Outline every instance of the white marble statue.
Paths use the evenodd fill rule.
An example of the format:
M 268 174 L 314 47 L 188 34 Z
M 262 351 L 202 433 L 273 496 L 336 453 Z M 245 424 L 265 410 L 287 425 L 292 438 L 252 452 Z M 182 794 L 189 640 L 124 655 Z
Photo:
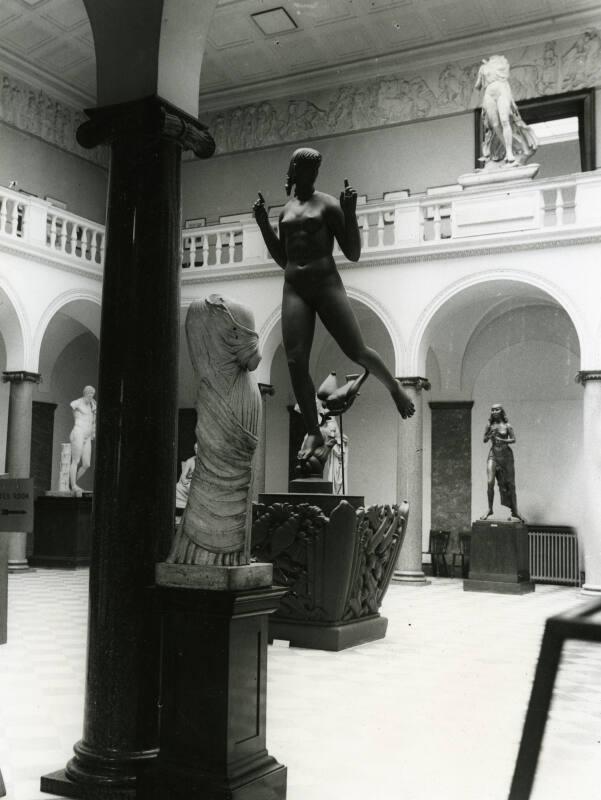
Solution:
M 475 89 L 483 89 L 482 103 L 483 139 L 481 161 L 485 162 L 485 167 L 498 166 L 500 162 L 509 165 L 523 165 L 537 149 L 537 142 L 534 133 L 523 121 L 513 98 L 509 80 L 510 65 L 506 57 L 494 54 L 488 59 L 484 59 L 479 69 Z
M 176 486 L 176 513 L 181 514 L 187 505 L 189 497 L 190 485 L 196 464 L 196 457 L 198 450 L 198 446 L 195 442 L 194 449 L 194 456 L 193 456 L 182 462 L 182 467 L 180 476 Z
M 257 367 L 261 358 L 252 313 L 242 305 L 217 294 L 191 304 L 185 322 L 188 347 L 198 386 L 196 400 L 197 421 L 196 434 L 198 447 L 195 468 L 191 479 L 188 502 L 167 560 L 169 563 L 232 566 L 249 563 L 249 515 L 251 498 L 252 462 L 258 439 L 261 410 L 261 396 L 255 377 L 251 374 Z
M 95 400 L 95 389 L 91 386 L 84 386 L 82 397 L 71 402 L 74 418 L 74 426 L 70 434 L 71 454 L 71 460 L 69 474 L 69 485 L 72 492 L 80 495 L 83 491 L 77 483 L 90 466 L 91 462 L 91 443 L 95 437 L 97 404 Z

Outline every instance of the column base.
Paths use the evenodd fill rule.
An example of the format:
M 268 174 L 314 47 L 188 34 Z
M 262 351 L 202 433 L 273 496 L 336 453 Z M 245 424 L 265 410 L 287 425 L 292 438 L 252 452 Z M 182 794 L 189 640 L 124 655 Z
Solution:
M 90 787 L 78 782 L 73 781 L 67 774 L 64 768 L 41 777 L 40 788 L 42 792 L 63 797 L 72 798 L 75 800 L 86 800 L 90 795 Z M 95 789 L 94 797 L 105 797 L 111 800 L 135 800 L 136 796 L 136 790 L 132 788 L 126 789 L 122 789 L 109 786 Z
M 402 583 L 408 585 L 423 586 L 432 584 L 423 571 L 396 570 L 393 574 L 392 581 L 394 583 Z
M 8 534 L 8 568 L 9 572 L 20 572 L 30 569 L 27 557 L 27 532 L 21 531 L 13 531 Z
M 24 561 L 8 561 L 8 573 L 18 573 L 28 571 L 32 569 L 26 558 Z
M 580 594 L 586 596 L 592 596 L 597 597 L 601 596 L 601 585 L 591 584 L 585 583 L 581 588 Z

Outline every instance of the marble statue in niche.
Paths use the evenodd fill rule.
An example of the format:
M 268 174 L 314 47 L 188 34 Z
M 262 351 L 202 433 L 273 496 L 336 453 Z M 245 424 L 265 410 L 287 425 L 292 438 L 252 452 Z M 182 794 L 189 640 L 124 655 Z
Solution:
M 516 442 L 515 433 L 501 404 L 496 404 L 491 407 L 490 416 L 484 434 L 484 443 L 492 443 L 487 460 L 487 487 L 488 511 L 480 518 L 484 520 L 493 516 L 494 492 L 495 480 L 498 486 L 501 504 L 509 508 L 511 512 L 511 519 L 525 522 L 518 511 L 516 496 L 514 457 L 510 445 Z
M 482 106 L 482 117 L 484 136 L 481 159 L 486 167 L 497 166 L 502 162 L 508 165 L 523 165 L 537 149 L 536 137 L 530 128 L 523 121 L 514 100 L 509 82 L 510 64 L 504 56 L 494 55 L 488 59 L 484 59 L 479 69 L 475 89 L 483 89 Z
M 288 171 L 286 189 L 288 195 L 294 190 L 294 195 L 286 204 L 279 217 L 279 235 L 273 229 L 261 193 L 252 210 L 270 255 L 284 271 L 282 311 L 282 333 L 293 389 L 308 434 L 305 444 L 298 457 L 300 471 L 325 444 L 320 428 L 315 398 L 315 388 L 309 372 L 309 360 L 316 317 L 318 316 L 347 357 L 375 375 L 389 391 L 401 416 L 406 419 L 414 413 L 413 403 L 390 372 L 377 352 L 366 345 L 333 257 L 334 239 L 338 242 L 344 255 L 350 260 L 358 262 L 361 250 L 361 239 L 356 214 L 357 193 L 346 182 L 338 200 L 314 189 L 322 154 L 311 148 L 303 147 L 293 152 Z
M 188 502 L 175 536 L 167 563 L 227 566 L 236 566 L 249 563 L 249 518 L 253 455 L 257 446 L 261 411 L 261 397 L 257 382 L 252 374 L 261 359 L 252 313 L 244 306 L 232 300 L 215 294 L 191 304 L 187 314 L 185 325 L 188 348 L 198 385 L 196 400 L 197 423 L 196 427 L 197 451 L 195 467 L 190 482 Z
M 91 452 L 92 442 L 95 438 L 97 405 L 95 398 L 95 388 L 91 386 L 85 386 L 81 397 L 71 402 L 74 419 L 74 426 L 70 434 L 71 456 L 71 461 L 69 473 L 69 485 L 72 492 L 77 495 L 81 495 L 83 491 L 79 486 L 78 482 L 91 465 Z

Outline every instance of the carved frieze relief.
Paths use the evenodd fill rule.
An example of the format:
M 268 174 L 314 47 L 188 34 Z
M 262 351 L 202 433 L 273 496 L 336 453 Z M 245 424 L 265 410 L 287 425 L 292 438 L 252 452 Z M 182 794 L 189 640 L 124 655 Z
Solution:
M 418 74 L 403 72 L 290 98 L 268 100 L 218 111 L 200 119 L 207 124 L 217 143 L 217 153 L 240 151 L 287 142 L 292 142 L 462 112 L 475 108 L 480 104 L 480 93 L 474 89 L 482 58 L 426 67 Z M 515 100 L 553 94 L 601 85 L 601 35 L 596 28 L 587 28 L 578 36 L 541 42 L 517 49 L 505 49 L 503 53 L 511 64 L 511 85 Z M 482 57 L 488 57 L 492 53 L 482 53 Z
M 0 72 L 0 121 L 12 126 L 22 131 L 38 137 L 66 151 L 77 155 L 87 160 L 104 167 L 108 165 L 108 154 L 104 146 L 87 151 L 76 142 L 76 130 L 87 119 L 83 112 L 69 106 L 53 97 L 43 90 L 35 88 L 22 81 Z

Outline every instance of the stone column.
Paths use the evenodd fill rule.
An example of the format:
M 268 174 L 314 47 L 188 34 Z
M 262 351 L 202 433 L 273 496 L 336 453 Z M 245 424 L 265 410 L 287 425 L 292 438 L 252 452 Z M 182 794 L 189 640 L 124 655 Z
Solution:
M 583 404 L 583 450 L 584 480 L 584 519 L 579 542 L 584 551 L 585 582 L 582 588 L 583 594 L 601 596 L 601 518 L 599 514 L 599 500 L 601 496 L 601 370 L 579 371 L 577 381 L 582 384 L 584 393 Z
M 86 111 L 90 119 L 78 129 L 78 143 L 87 148 L 109 141 L 111 149 L 100 340 L 93 535 L 91 551 L 87 665 L 83 736 L 65 770 L 42 777 L 42 790 L 57 794 L 101 798 L 134 798 L 140 777 L 157 757 L 159 700 L 159 620 L 153 604 L 154 565 L 167 557 L 173 530 L 176 472 L 176 438 L 180 288 L 180 165 L 182 149 L 192 149 L 198 157 L 210 157 L 215 145 L 203 124 L 154 95 L 140 100 Z
M 33 385 L 40 382 L 41 376 L 37 373 L 25 371 L 5 371 L 2 376 L 3 382 L 10 382 L 10 387 L 7 430 L 6 461 L 5 470 L 11 478 L 30 478 Z M 11 572 L 24 570 L 28 568 L 26 553 L 27 547 L 27 532 L 11 532 L 8 536 L 8 567 Z
M 393 581 L 417 585 L 424 585 L 428 583 L 422 568 L 422 487 L 423 465 L 423 408 L 422 391 L 430 389 L 430 382 L 424 377 L 405 377 L 399 379 L 415 405 L 415 415 L 409 420 L 399 420 L 397 481 L 398 489 L 398 503 L 407 500 L 409 504 L 409 517 L 404 541 L 393 577 Z
M 255 458 L 255 468 L 253 488 L 253 500 L 256 501 L 259 494 L 265 493 L 266 467 L 266 425 L 267 397 L 275 395 L 275 389 L 271 384 L 259 383 L 258 385 L 261 393 L 262 403 L 262 411 L 257 452 Z

